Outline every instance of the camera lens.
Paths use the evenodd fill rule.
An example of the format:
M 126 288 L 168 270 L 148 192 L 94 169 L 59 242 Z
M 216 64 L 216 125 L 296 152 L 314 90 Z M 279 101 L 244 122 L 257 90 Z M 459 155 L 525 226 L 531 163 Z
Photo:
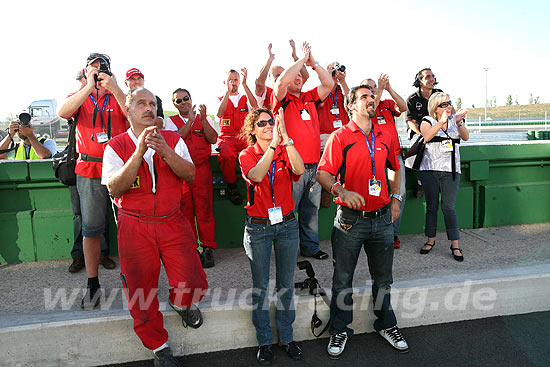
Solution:
M 31 115 L 25 112 L 22 112 L 18 117 L 21 123 L 21 125 L 28 125 L 31 119 Z

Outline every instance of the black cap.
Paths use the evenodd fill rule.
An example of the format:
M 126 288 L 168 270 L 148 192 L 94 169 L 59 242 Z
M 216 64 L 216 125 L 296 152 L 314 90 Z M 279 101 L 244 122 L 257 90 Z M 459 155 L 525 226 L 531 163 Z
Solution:
M 105 61 L 109 66 L 110 64 L 110 58 L 108 55 L 99 53 L 92 53 L 88 56 L 86 66 L 90 65 L 90 64 L 99 59 L 101 59 Z

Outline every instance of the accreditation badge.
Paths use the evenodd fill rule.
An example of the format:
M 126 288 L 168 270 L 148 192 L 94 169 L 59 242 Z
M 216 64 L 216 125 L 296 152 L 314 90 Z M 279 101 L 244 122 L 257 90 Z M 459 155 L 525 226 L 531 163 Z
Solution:
M 379 197 L 381 192 L 381 181 L 374 178 L 373 178 L 371 179 L 370 179 L 368 184 L 369 186 L 369 195 Z
M 96 133 L 96 139 L 98 143 L 105 143 L 109 140 L 108 135 L 104 132 L 100 133 Z
M 381 124 L 386 124 L 386 120 L 385 119 L 383 116 L 379 116 L 377 117 L 378 123 L 378 124 L 383 125 Z
M 441 141 L 441 147 L 443 152 L 452 152 L 453 150 L 452 140 L 448 139 L 447 140 Z
M 342 121 L 340 120 L 336 120 L 334 121 L 333 122 L 333 127 L 336 129 L 342 127 Z
M 274 207 L 268 209 L 268 214 L 271 226 L 282 222 L 283 220 L 283 216 L 282 212 L 281 207 Z
M 330 112 L 335 115 L 338 115 L 340 112 L 338 105 L 334 104 L 331 107 Z

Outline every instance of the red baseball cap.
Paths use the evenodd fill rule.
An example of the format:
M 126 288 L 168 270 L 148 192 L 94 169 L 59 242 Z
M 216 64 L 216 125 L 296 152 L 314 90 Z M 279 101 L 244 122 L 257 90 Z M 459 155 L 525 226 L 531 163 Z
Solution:
M 144 77 L 144 76 L 142 72 L 139 69 L 135 68 L 130 68 L 126 73 L 126 80 L 130 79 L 133 75 L 140 75 L 143 79 Z

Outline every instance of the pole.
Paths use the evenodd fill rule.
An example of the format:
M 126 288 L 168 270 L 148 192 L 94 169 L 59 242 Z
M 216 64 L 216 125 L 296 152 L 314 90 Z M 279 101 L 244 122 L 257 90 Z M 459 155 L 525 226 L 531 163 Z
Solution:
M 487 67 L 485 67 L 484 70 L 486 75 L 485 92 L 485 117 L 484 121 L 486 124 L 487 116 L 487 107 L 488 89 L 488 72 L 489 68 Z

